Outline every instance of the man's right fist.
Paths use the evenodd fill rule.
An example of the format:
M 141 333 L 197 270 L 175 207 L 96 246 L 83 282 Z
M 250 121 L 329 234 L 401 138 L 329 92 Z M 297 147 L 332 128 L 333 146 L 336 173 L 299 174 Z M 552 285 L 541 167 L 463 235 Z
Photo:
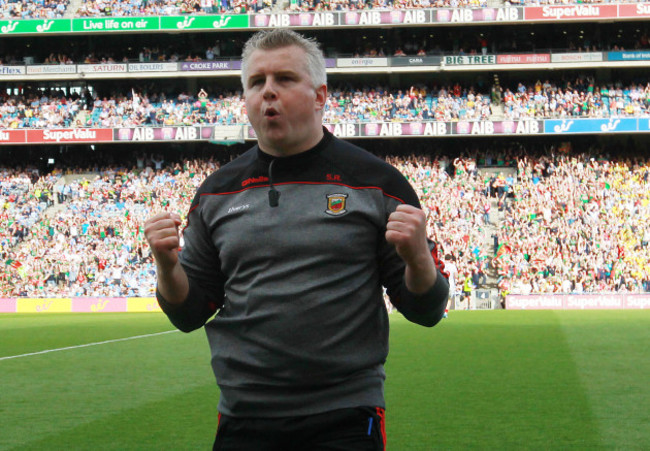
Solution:
M 180 244 L 179 231 L 178 229 L 182 222 L 178 214 L 166 212 L 162 212 L 155 215 L 147 220 L 144 225 L 144 229 L 145 235 L 157 264 L 164 266 L 174 266 L 178 261 L 178 251 Z

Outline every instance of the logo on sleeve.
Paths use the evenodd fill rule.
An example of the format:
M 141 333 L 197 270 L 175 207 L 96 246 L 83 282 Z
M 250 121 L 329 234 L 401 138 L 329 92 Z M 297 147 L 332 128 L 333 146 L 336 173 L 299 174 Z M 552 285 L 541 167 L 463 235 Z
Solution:
M 346 200 L 348 196 L 347 194 L 328 194 L 327 197 L 327 208 L 324 213 L 334 216 L 338 216 L 347 213 L 346 206 Z

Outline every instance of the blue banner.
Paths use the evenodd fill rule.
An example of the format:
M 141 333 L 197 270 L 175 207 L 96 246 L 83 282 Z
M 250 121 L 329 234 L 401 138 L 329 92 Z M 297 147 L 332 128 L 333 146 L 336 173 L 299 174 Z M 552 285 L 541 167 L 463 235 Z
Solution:
M 589 133 L 604 133 L 627 132 L 633 132 L 638 131 L 637 118 L 610 118 L 608 119 L 578 119 L 548 120 L 544 121 L 544 133 L 549 134 L 556 134 Z
M 629 61 L 646 60 L 650 60 L 650 50 L 641 50 L 639 51 L 624 51 L 608 52 L 606 53 L 608 61 Z
M 648 118 L 639 118 L 638 121 L 638 131 L 645 132 L 646 132 L 650 131 L 650 119 Z

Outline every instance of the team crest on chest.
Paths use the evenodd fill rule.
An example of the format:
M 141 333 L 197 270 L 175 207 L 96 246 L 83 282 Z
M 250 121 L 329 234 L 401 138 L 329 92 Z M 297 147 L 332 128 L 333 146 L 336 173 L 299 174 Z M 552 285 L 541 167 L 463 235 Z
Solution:
M 347 212 L 346 207 L 346 200 L 348 196 L 347 194 L 328 194 L 327 197 L 327 208 L 324 212 L 333 216 L 337 216 L 345 214 Z

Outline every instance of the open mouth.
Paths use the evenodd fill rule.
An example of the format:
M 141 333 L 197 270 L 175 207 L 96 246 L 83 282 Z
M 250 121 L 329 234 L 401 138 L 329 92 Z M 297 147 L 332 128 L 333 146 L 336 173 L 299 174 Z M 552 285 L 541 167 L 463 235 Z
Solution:
M 269 109 L 265 110 L 264 115 L 266 118 L 274 118 L 278 116 L 280 114 L 273 108 L 267 108 Z

